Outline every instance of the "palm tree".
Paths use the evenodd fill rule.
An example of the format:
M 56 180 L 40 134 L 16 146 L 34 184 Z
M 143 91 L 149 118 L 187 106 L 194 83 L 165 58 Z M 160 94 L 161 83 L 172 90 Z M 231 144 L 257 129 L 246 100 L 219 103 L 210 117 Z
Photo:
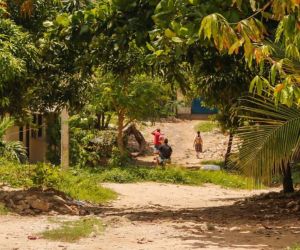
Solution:
M 27 160 L 27 156 L 26 151 L 22 143 L 18 141 L 13 141 L 9 142 L 4 140 L 4 135 L 9 127 L 13 126 L 14 122 L 11 118 L 6 117 L 1 120 L 0 121 L 0 156 L 13 160 L 15 160 L 19 162 L 24 162 Z
M 233 163 L 243 172 L 248 175 L 253 177 L 257 180 L 265 182 L 271 182 L 272 177 L 280 175 L 283 177 L 283 188 L 284 192 L 294 192 L 291 174 L 291 162 L 296 161 L 300 151 L 300 110 L 295 104 L 290 107 L 281 104 L 275 105 L 274 100 L 268 97 L 249 97 L 241 100 L 241 105 L 239 108 L 239 117 L 244 120 L 244 125 L 238 128 L 236 132 L 236 140 L 234 144 L 234 152 L 231 156 L 231 163 Z

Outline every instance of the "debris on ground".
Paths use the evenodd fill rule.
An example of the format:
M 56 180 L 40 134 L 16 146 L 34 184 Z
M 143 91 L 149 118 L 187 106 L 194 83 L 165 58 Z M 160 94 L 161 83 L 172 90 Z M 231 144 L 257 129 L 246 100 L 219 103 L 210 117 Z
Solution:
M 44 190 L 40 188 L 33 187 L 26 190 L 0 190 L 0 201 L 8 208 L 13 212 L 17 213 L 21 215 L 31 215 L 44 214 L 55 215 L 59 214 L 80 215 L 86 215 L 90 214 L 90 211 L 93 206 L 85 202 L 78 201 L 74 200 L 62 192 L 51 188 Z

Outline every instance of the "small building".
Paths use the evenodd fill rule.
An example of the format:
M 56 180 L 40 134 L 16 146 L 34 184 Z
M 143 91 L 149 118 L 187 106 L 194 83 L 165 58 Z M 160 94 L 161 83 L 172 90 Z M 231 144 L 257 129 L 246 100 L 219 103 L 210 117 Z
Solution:
M 17 124 L 13 126 L 7 130 L 4 136 L 4 140 L 9 141 L 18 141 L 22 142 L 27 152 L 28 160 L 30 163 L 45 162 L 47 161 L 48 142 L 47 131 L 47 127 L 49 124 L 49 113 L 47 114 L 34 113 L 32 116 L 32 122 L 29 124 Z M 69 163 L 69 134 L 68 121 L 69 117 L 68 114 L 67 109 L 63 109 L 61 113 L 61 127 L 60 132 L 61 136 L 60 145 L 56 145 L 61 147 L 61 163 L 62 167 L 66 168 Z
M 32 124 L 20 125 L 13 126 L 7 130 L 3 140 L 10 141 L 21 141 L 26 149 L 28 158 L 30 163 L 33 163 L 46 161 L 47 146 L 46 131 L 46 120 L 43 115 L 39 114 L 32 114 Z
M 201 119 L 199 118 L 207 119 L 209 115 L 217 114 L 218 110 L 216 109 L 210 109 L 202 105 L 201 97 L 193 99 L 192 101 L 188 103 L 184 102 L 184 97 L 180 92 L 178 93 L 177 94 L 177 100 L 182 103 L 180 103 L 177 107 L 177 115 L 178 117 L 187 118 L 194 118 Z

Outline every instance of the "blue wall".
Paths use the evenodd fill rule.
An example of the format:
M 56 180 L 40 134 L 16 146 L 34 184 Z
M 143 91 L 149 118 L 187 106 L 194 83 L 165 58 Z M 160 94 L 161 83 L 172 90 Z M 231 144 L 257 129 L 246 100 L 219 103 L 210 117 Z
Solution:
M 216 114 L 218 112 L 217 109 L 211 109 L 201 106 L 201 100 L 202 99 L 198 98 L 192 101 L 191 113 L 194 114 Z

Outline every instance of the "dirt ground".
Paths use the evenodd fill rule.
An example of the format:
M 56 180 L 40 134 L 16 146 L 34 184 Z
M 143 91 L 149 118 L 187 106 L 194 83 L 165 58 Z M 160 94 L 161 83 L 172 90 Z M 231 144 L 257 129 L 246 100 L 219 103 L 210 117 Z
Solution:
M 14 215 L 0 216 L 0 250 L 41 250 L 67 249 L 80 250 L 92 250 L 96 249 L 109 250 L 152 250 L 219 249 L 282 249 L 300 242 L 300 215 L 297 209 L 294 213 L 289 213 L 276 205 L 276 210 L 272 201 L 265 206 L 261 206 L 255 201 L 248 206 L 236 202 L 257 194 L 272 191 L 268 190 L 253 191 L 225 189 L 212 185 L 205 185 L 200 187 L 153 183 L 119 184 L 108 183 L 104 186 L 111 188 L 120 194 L 119 198 L 113 202 L 101 208 L 99 216 L 106 225 L 104 232 L 100 235 L 92 235 L 75 243 L 53 242 L 40 238 L 31 241 L 29 236 L 37 236 L 40 232 L 51 228 L 55 226 L 48 216 L 27 217 Z M 192 146 L 195 133 L 193 128 L 199 121 L 184 121 L 158 124 L 151 127 L 146 127 L 142 130 L 147 140 L 152 141 L 151 131 L 159 126 L 169 140 L 174 150 L 173 162 L 189 167 L 199 166 L 201 159 L 196 159 Z M 222 159 L 226 149 L 227 138 L 218 132 L 203 133 L 204 147 L 202 159 Z M 153 161 L 153 155 L 139 158 L 140 161 L 149 162 Z M 54 218 L 71 219 L 76 219 L 76 216 L 58 216 Z M 277 211 L 282 211 L 279 217 Z
M 154 125 L 149 125 L 145 127 L 141 127 L 141 131 L 145 138 L 147 142 L 151 145 L 153 145 L 153 135 L 150 133 L 157 128 L 160 128 L 162 133 L 164 134 L 164 137 L 169 139 L 169 143 L 172 147 L 173 151 L 172 158 L 172 163 L 181 165 L 187 167 L 199 167 L 201 161 L 208 160 L 222 160 L 225 154 L 227 147 L 228 137 L 219 132 L 219 130 L 217 129 L 211 132 L 205 132 L 201 133 L 203 140 L 203 152 L 200 156 L 200 159 L 197 159 L 193 146 L 193 141 L 196 135 L 194 127 L 200 122 L 196 120 L 194 121 L 186 120 L 176 120 L 172 122 L 157 123 Z M 148 155 L 137 158 L 142 162 L 153 162 L 153 155 Z
M 29 240 L 27 236 L 36 236 L 39 232 L 54 227 L 47 216 L 32 217 L 10 216 L 0 216 L 0 249 L 27 249 L 72 249 L 77 250 L 100 249 L 107 250 L 128 249 L 132 250 L 147 249 L 151 250 L 166 249 L 270 249 L 281 249 L 300 241 L 300 225 L 298 220 L 293 216 L 271 221 L 268 217 L 259 218 L 254 216 L 263 212 L 259 211 L 245 211 L 232 203 L 249 196 L 270 190 L 248 191 L 225 189 L 212 185 L 198 187 L 153 183 L 140 183 L 138 184 L 105 184 L 105 186 L 116 190 L 120 195 L 119 199 L 104 207 L 100 217 L 106 225 L 105 231 L 99 236 L 92 235 L 75 243 L 52 242 L 39 238 L 35 240 Z M 74 219 L 77 217 L 63 216 L 58 217 L 65 219 Z

